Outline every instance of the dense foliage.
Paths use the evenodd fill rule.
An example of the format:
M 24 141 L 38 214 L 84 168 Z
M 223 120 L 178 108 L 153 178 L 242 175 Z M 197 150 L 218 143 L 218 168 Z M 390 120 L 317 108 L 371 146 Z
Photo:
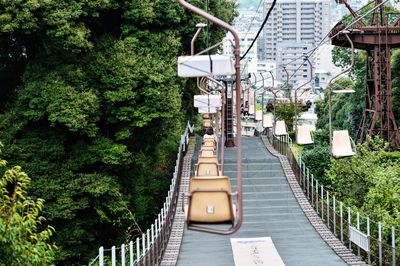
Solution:
M 347 206 L 351 206 L 370 218 L 375 221 L 381 221 L 387 237 L 390 235 L 388 232 L 393 224 L 397 229 L 400 225 L 400 179 L 400 152 L 387 152 L 388 144 L 378 137 L 362 145 L 357 145 L 357 156 L 345 159 L 333 159 L 331 167 L 326 173 L 330 190 L 335 191 L 336 197 L 342 199 Z
M 42 223 L 45 219 L 40 214 L 44 205 L 42 199 L 33 199 L 27 195 L 27 190 L 31 181 L 27 174 L 21 170 L 21 167 L 17 166 L 7 169 L 5 160 L 0 160 L 0 169 L 2 176 L 0 179 L 0 266 L 37 265 L 53 265 L 55 258 L 55 252 L 56 247 L 49 241 L 53 231 L 51 227 L 40 229 Z
M 21 165 L 32 178 L 30 193 L 47 201 L 43 211 L 49 222 L 56 229 L 53 239 L 59 247 L 56 255 L 58 263 L 68 265 L 86 263 L 100 245 L 110 246 L 129 239 L 154 220 L 154 214 L 158 212 L 168 186 L 177 146 L 177 136 L 181 133 L 186 117 L 192 113 L 191 102 L 193 89 L 183 90 L 187 82 L 176 77 L 176 56 L 189 51 L 189 44 L 200 18 L 186 12 L 173 1 L 168 0 L 114 1 L 105 0 L 69 1 L 52 0 L 40 1 L 2 1 L 0 9 L 0 79 L 2 86 L 0 93 L 0 139 L 5 144 L 4 155 L 12 164 Z M 235 15 L 233 1 L 216 0 L 209 3 L 208 9 L 214 14 L 227 21 L 232 21 Z M 221 39 L 225 34 L 211 24 L 198 39 L 198 49 L 204 48 L 207 39 L 211 44 Z M 204 1 L 192 0 L 194 4 L 204 9 Z
M 321 181 L 327 189 L 331 191 L 336 197 L 344 202 L 346 206 L 350 206 L 370 217 L 372 221 L 382 221 L 385 235 L 389 236 L 388 230 L 394 225 L 397 229 L 400 225 L 399 193 L 400 159 L 400 152 L 389 152 L 387 144 L 380 138 L 369 139 L 364 145 L 357 145 L 357 155 L 349 158 L 334 159 L 329 156 L 329 141 L 327 91 L 325 91 L 325 96 L 323 101 L 317 103 L 316 110 L 318 116 L 317 131 L 314 145 L 304 148 L 302 156 L 306 164 L 317 179 Z M 332 89 L 355 89 L 355 94 L 332 94 L 332 124 L 333 130 L 347 129 L 354 139 L 362 117 L 362 112 L 365 105 L 365 84 L 366 54 L 362 51 L 357 51 L 355 57 L 355 64 L 349 76 L 335 81 L 332 85 Z M 400 54 L 399 50 L 393 50 L 392 55 L 393 101 L 393 110 L 399 123 L 400 106 L 398 103 L 400 99 Z M 333 52 L 333 59 L 336 66 L 347 67 L 350 63 L 350 53 L 349 49 L 334 47 Z

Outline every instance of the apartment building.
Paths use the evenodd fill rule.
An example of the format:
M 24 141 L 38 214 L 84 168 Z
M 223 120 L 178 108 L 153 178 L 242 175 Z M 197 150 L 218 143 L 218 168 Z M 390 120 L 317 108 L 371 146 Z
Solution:
M 265 59 L 275 61 L 278 66 L 289 63 L 292 59 L 300 57 L 321 41 L 330 29 L 330 4 L 329 0 L 282 0 L 277 2 L 272 12 L 264 29 L 265 55 Z M 289 83 L 295 88 L 310 77 L 309 65 L 301 60 L 299 60 L 288 65 L 286 69 L 291 77 L 296 69 L 300 67 L 299 72 L 293 76 Z M 277 79 L 281 81 L 286 81 L 286 72 L 281 69 L 277 73 Z M 273 0 L 266 0 L 263 7 L 264 16 L 266 15 Z M 315 58 L 310 58 L 310 62 L 314 63 Z

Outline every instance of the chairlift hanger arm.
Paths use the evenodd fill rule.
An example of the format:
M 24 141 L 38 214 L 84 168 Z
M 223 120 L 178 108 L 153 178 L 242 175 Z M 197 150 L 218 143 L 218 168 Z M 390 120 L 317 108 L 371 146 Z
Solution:
M 329 82 L 327 86 L 328 92 L 328 109 L 329 129 L 329 151 L 331 155 L 332 153 L 332 102 L 331 104 L 332 98 L 331 100 L 332 94 L 332 83 L 335 79 L 351 70 L 354 64 L 354 45 L 351 39 L 345 31 L 344 33 L 345 35 L 350 44 L 352 53 L 351 56 L 351 65 L 346 69 L 332 78 Z

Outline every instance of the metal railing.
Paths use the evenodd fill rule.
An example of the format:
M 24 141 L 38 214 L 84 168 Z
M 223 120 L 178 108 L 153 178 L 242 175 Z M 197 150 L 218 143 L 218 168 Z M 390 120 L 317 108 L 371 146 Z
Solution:
M 113 246 L 109 249 L 104 249 L 104 247 L 100 247 L 98 255 L 90 262 L 89 266 L 94 265 L 102 266 L 106 265 L 110 265 L 114 266 L 118 265 L 122 266 L 151 265 L 157 265 L 161 262 L 163 254 L 167 246 L 171 231 L 179 196 L 179 188 L 182 171 L 183 158 L 187 150 L 189 140 L 189 136 L 193 131 L 193 127 L 188 123 L 185 130 L 180 139 L 179 150 L 177 156 L 175 168 L 169 191 L 163 206 L 157 218 L 147 231 L 134 240 L 120 246 L 119 247 Z
M 390 225 L 385 225 L 381 222 L 371 220 L 368 216 L 364 215 L 351 206 L 347 206 L 341 201 L 335 198 L 334 194 L 324 188 L 324 186 L 313 175 L 302 159 L 300 154 L 294 152 L 292 139 L 287 135 L 277 136 L 268 133 L 268 139 L 276 151 L 286 156 L 298 182 L 308 200 L 318 214 L 333 234 L 347 247 L 355 254 L 370 265 L 400 265 L 400 248 L 396 243 L 396 230 L 394 226 Z

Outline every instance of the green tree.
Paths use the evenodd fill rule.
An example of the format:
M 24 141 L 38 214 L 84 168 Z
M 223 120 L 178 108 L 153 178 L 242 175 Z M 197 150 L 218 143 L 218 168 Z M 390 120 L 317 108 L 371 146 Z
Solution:
M 194 83 L 176 77 L 176 58 L 180 55 L 189 53 L 190 41 L 196 30 L 195 25 L 203 20 L 181 8 L 175 1 L 163 0 L 125 1 L 94 0 L 80 1 L 41 0 L 37 1 L 6 1 L 0 5 L 0 80 L 5 81 L 0 92 L 0 138 L 5 144 L 4 157 L 13 164 L 20 165 L 33 177 L 30 191 L 32 195 L 47 200 L 42 212 L 57 230 L 52 237 L 59 247 L 56 252 L 57 264 L 81 265 L 96 253 L 96 247 L 100 245 L 109 246 L 126 241 L 141 233 L 140 229 L 152 223 L 164 200 L 174 166 L 179 135 L 193 111 L 192 105 L 193 95 L 196 91 Z M 208 2 L 208 10 L 222 19 L 231 22 L 235 15 L 235 3 L 227 0 L 217 0 Z M 199 50 L 221 40 L 226 33 L 210 23 L 199 37 L 195 47 Z M 205 1 L 195 0 L 190 2 L 204 9 Z
M 31 181 L 27 174 L 21 170 L 21 167 L 17 166 L 10 169 L 6 169 L 6 161 L 0 159 L 0 167 L 3 175 L 0 179 L 0 265 L 8 266 L 27 265 L 53 265 L 55 260 L 55 254 L 56 246 L 50 242 L 50 238 L 54 231 L 52 227 L 43 228 L 42 224 L 45 218 L 40 215 L 44 205 L 44 200 L 40 199 L 34 199 L 27 195 L 27 190 Z
M 295 106 L 293 102 L 280 102 L 276 104 L 276 116 L 278 120 L 284 120 L 288 128 L 288 130 L 292 130 L 293 128 L 293 121 L 295 114 Z

